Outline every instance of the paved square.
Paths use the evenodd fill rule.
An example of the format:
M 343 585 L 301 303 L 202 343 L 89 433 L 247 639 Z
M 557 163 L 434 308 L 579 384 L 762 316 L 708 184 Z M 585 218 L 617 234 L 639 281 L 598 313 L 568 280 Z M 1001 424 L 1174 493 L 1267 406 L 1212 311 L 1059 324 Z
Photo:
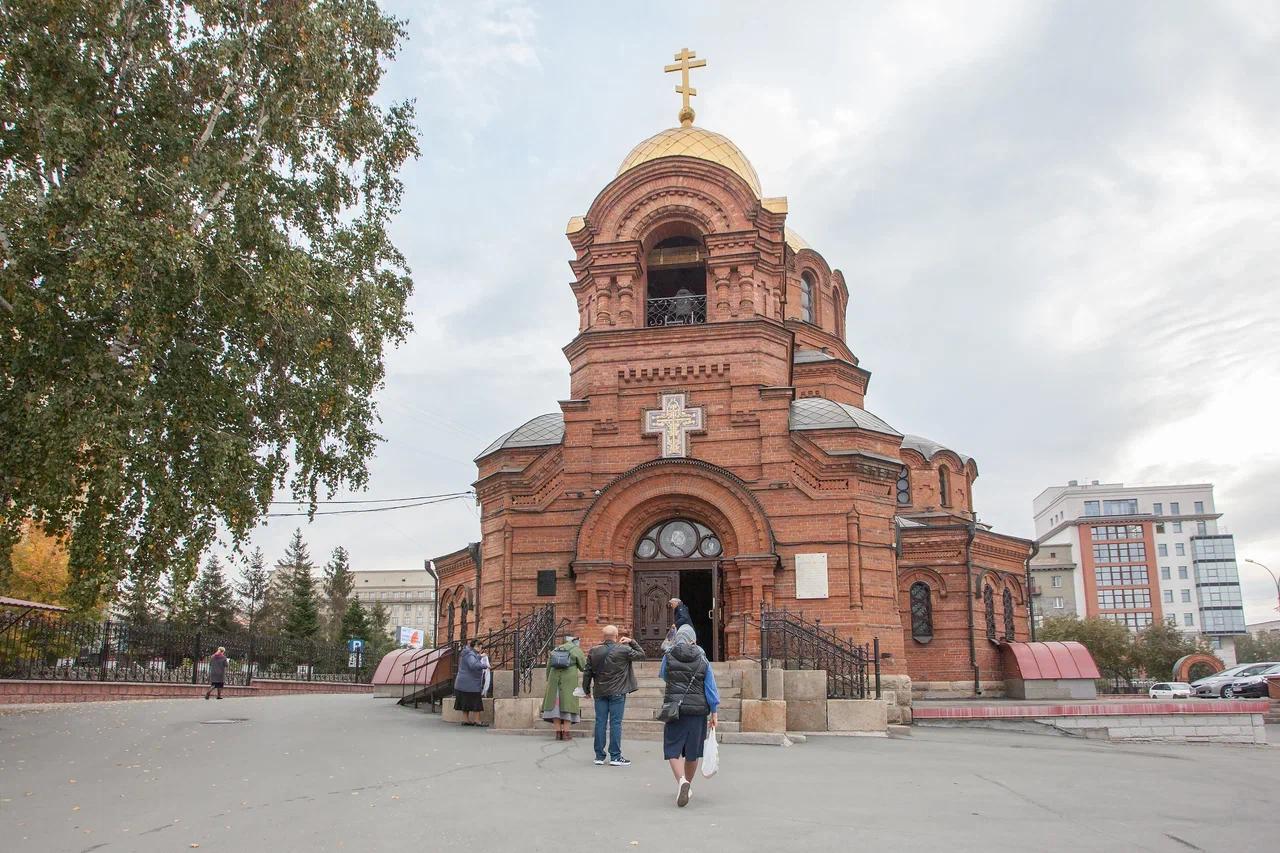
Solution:
M 635 741 L 626 749 L 632 768 L 594 767 L 587 736 L 567 743 L 460 728 L 368 696 L 300 696 L 236 700 L 97 703 L 30 711 L 0 711 L 0 837 L 5 853 L 105 851 L 255 851 L 643 850 L 709 850 L 1171 851 L 1272 851 L 1280 837 L 1280 749 L 1217 746 L 1114 746 L 1064 738 L 962 729 L 921 729 L 907 739 L 823 738 L 787 749 L 724 745 L 721 776 L 698 782 L 689 808 L 675 809 L 673 784 L 656 743 Z

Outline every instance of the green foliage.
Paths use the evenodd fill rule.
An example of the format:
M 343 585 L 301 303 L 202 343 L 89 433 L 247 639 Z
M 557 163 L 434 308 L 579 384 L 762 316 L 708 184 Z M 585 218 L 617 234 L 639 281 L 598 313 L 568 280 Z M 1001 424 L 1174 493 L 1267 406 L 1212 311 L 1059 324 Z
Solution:
M 1155 624 L 1135 634 L 1117 623 L 1097 618 L 1056 617 L 1046 620 L 1037 632 L 1037 639 L 1047 641 L 1075 640 L 1081 642 L 1090 652 L 1104 678 L 1131 682 L 1142 673 L 1155 681 L 1172 678 L 1174 664 L 1183 656 L 1198 652 L 1213 654 L 1212 650 L 1202 638 L 1179 631 L 1173 620 Z
M 260 548 L 255 548 L 244 570 L 241 579 L 235 584 L 235 593 L 240 601 L 240 612 L 244 614 L 249 630 L 257 629 L 260 615 L 267 603 L 268 590 L 270 575 L 265 565 L 265 558 Z
M 117 611 L 118 615 L 131 625 L 142 626 L 150 624 L 156 620 L 160 595 L 160 580 L 149 573 L 130 568 L 120 586 Z
M 1280 632 L 1259 632 L 1259 633 L 1236 636 L 1235 641 L 1236 658 L 1239 663 L 1246 663 L 1268 661 L 1280 661 Z
M 396 170 L 417 151 L 411 103 L 374 104 L 384 69 L 406 35 L 402 24 L 382 12 L 375 1 L 245 2 L 226 0 L 122 0 L 106 3 L 7 0 L 0 5 L 0 413 L 0 583 L 22 524 L 33 520 L 53 537 L 69 536 L 69 600 L 80 607 L 98 602 L 130 573 L 138 595 L 171 564 L 195 565 L 221 525 L 239 542 L 255 527 L 279 487 L 306 501 L 367 480 L 366 462 L 377 444 L 375 395 L 384 380 L 383 353 L 410 330 L 404 305 L 411 288 L 404 259 L 386 234 L 403 192 Z
M 282 574 L 282 586 L 284 598 L 284 611 L 283 633 L 291 639 L 308 641 L 316 638 L 319 628 L 319 617 L 313 573 L 314 567 L 311 562 L 308 549 L 302 537 L 300 529 L 296 529 L 284 556 L 277 565 L 277 571 Z
M 224 578 L 221 566 L 216 558 L 210 557 L 207 561 L 197 580 L 193 591 L 191 605 L 191 618 L 194 625 L 201 628 L 209 628 L 222 632 L 230 630 L 234 623 L 235 611 L 232 596 L 232 591 Z
M 342 621 L 346 613 L 354 582 L 354 578 L 350 569 L 348 553 L 343 547 L 336 547 L 332 553 L 331 559 L 325 566 L 322 585 L 325 602 L 326 635 L 333 641 L 340 642 L 348 638 L 341 633 Z
M 390 616 L 381 602 L 375 602 L 368 612 L 368 634 L 366 638 L 366 659 L 376 664 L 384 655 L 395 647 L 391 631 L 389 626 Z
M 1176 662 L 1184 656 L 1199 652 L 1214 654 L 1208 643 L 1195 636 L 1179 631 L 1174 620 L 1170 619 L 1163 622 L 1152 625 L 1137 634 L 1133 641 L 1133 659 L 1140 670 L 1153 680 L 1169 679 L 1174 677 L 1173 669 Z
M 1045 620 L 1037 632 L 1037 640 L 1048 641 L 1078 641 L 1088 649 L 1104 678 L 1132 681 L 1138 669 L 1133 656 L 1133 637 L 1126 627 L 1110 621 L 1097 618 L 1079 619 L 1075 617 L 1053 617 Z
M 358 599 L 352 599 L 341 619 L 338 633 L 341 642 L 354 638 L 367 640 L 370 630 L 368 615 Z

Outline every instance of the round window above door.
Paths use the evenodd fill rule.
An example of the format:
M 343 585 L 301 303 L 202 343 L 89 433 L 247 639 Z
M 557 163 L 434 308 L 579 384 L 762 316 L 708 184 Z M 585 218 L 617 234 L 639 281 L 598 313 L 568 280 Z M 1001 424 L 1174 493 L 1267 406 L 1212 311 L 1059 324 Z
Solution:
M 683 519 L 672 519 L 654 526 L 643 535 L 637 544 L 634 553 L 635 557 L 640 560 L 687 559 L 712 559 L 721 556 L 723 546 L 716 534 L 705 526 L 694 521 Z

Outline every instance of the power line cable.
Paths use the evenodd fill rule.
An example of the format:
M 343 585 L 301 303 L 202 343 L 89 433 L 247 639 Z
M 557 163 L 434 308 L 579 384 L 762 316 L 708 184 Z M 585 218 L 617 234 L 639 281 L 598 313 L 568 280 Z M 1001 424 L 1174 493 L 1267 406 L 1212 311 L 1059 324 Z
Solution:
M 468 491 L 404 497 L 403 498 L 383 499 L 317 500 L 315 505 L 348 504 L 364 504 L 397 503 L 442 498 L 460 497 L 472 495 L 473 491 Z M 302 504 L 311 504 L 310 500 L 293 500 L 289 501 L 270 501 L 271 505 L 286 505 L 290 506 Z
M 336 511 L 309 513 L 305 512 L 289 513 L 268 513 L 266 517 L 303 517 L 344 514 L 368 513 L 381 512 L 419 507 L 434 504 L 462 499 L 469 496 L 465 494 L 457 495 L 395 506 L 379 507 L 373 507 L 361 509 L 335 510 Z

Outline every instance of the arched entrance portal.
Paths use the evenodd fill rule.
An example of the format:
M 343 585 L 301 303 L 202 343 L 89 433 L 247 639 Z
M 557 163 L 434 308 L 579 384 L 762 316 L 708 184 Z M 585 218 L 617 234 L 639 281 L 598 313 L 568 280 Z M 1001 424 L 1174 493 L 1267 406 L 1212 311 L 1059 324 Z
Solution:
M 636 637 L 648 655 L 657 657 L 672 622 L 671 599 L 678 598 L 687 606 L 701 645 L 718 661 L 722 655 L 722 607 L 720 591 L 723 583 L 720 557 L 724 549 L 720 537 L 708 527 L 692 519 L 673 518 L 658 523 L 644 532 L 634 547 L 634 621 Z

